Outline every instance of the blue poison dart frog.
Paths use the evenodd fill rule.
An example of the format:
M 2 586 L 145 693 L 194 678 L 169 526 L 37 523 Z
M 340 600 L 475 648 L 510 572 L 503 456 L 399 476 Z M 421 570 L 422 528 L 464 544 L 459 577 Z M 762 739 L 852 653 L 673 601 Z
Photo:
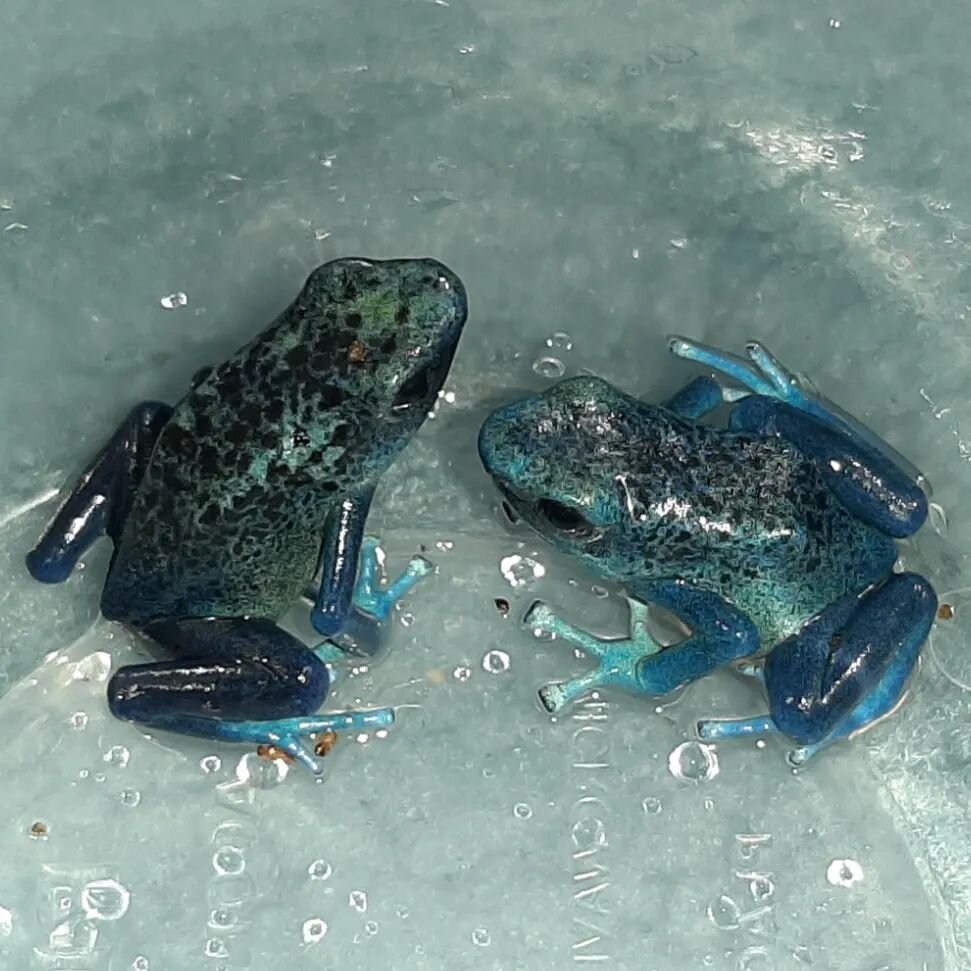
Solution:
M 149 401 L 136 406 L 83 473 L 37 545 L 27 556 L 28 571 L 39 581 L 56 584 L 68 578 L 84 551 L 106 533 L 115 547 L 101 598 L 101 613 L 158 643 L 170 659 L 119 668 L 108 683 L 108 703 L 115 716 L 151 728 L 207 738 L 273 746 L 319 772 L 308 737 L 317 733 L 385 726 L 394 721 L 391 709 L 317 714 L 332 683 L 330 664 L 351 652 L 374 651 L 374 628 L 387 620 L 395 604 L 431 567 L 420 556 L 387 588 L 381 584 L 378 543 L 363 533 L 376 482 L 423 423 L 446 377 L 468 313 L 465 288 L 453 272 L 432 259 L 390 260 L 340 259 L 315 268 L 292 304 L 263 332 L 223 363 L 198 372 L 187 394 L 175 406 Z M 278 619 L 304 592 L 319 570 L 323 578 L 312 596 L 311 623 L 326 641 L 315 651 L 276 625 Z
M 897 707 L 934 620 L 938 601 L 929 581 L 914 572 L 895 572 L 896 540 L 914 534 L 925 521 L 929 506 L 916 469 L 862 425 L 787 370 L 759 343 L 749 343 L 746 360 L 681 337 L 669 340 L 673 355 L 720 371 L 742 387 L 727 387 L 708 376 L 698 377 L 661 405 L 645 403 L 592 376 L 563 380 L 542 393 L 494 411 L 478 435 L 481 460 L 512 509 L 550 544 L 579 558 L 595 572 L 621 585 L 630 595 L 630 634 L 624 639 L 602 640 L 565 622 L 544 603 L 535 603 L 525 619 L 533 628 L 556 635 L 597 660 L 597 669 L 566 682 L 545 685 L 539 693 L 544 708 L 554 713 L 592 689 L 615 685 L 643 695 L 663 696 L 728 663 L 763 680 L 769 714 L 745 719 L 710 719 L 697 723 L 702 740 L 778 732 L 798 743 L 789 760 L 798 765 L 829 744 L 865 729 Z M 647 630 L 648 603 L 670 610 L 689 630 L 682 641 L 663 647 Z M 726 428 L 700 421 L 724 402 L 731 406 Z

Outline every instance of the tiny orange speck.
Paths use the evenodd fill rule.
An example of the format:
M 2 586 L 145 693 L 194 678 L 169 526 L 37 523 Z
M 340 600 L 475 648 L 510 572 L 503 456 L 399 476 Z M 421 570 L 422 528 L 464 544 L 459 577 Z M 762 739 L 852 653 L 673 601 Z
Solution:
M 273 760 L 282 760 L 292 765 L 295 761 L 294 757 L 284 750 L 276 746 L 268 744 L 262 744 L 257 747 L 257 754 L 264 759 Z
M 315 753 L 322 757 L 328 755 L 336 745 L 338 740 L 338 735 L 332 731 L 325 731 L 318 736 L 315 746 Z
M 360 363 L 366 360 L 367 356 L 367 348 L 362 342 L 355 340 L 349 345 L 348 356 L 349 361 L 353 363 Z
M 956 612 L 952 604 L 946 603 L 942 603 L 939 607 L 937 614 L 938 619 L 943 620 L 952 620 Z

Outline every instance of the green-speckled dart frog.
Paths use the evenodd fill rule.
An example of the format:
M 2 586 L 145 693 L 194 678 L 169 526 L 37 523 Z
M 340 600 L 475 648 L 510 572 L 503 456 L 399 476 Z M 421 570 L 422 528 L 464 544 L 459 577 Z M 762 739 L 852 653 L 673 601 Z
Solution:
M 566 623 L 541 602 L 525 618 L 531 626 L 559 636 L 598 660 L 597 670 L 568 682 L 545 685 L 540 701 L 553 713 L 598 685 L 616 685 L 647 695 L 664 695 L 729 662 L 764 679 L 771 714 L 742 720 L 704 720 L 697 727 L 702 738 L 780 731 L 801 744 L 789 757 L 798 764 L 831 742 L 863 729 L 896 707 L 934 620 L 937 602 L 929 581 L 913 573 L 894 573 L 896 539 L 909 536 L 922 526 L 929 508 L 915 469 L 862 425 L 819 396 L 757 343 L 748 344 L 748 360 L 681 338 L 670 339 L 673 354 L 718 369 L 744 387 L 726 387 L 707 376 L 698 377 L 661 406 L 644 403 L 593 377 L 570 378 L 535 396 L 497 410 L 483 423 L 478 444 L 483 463 L 516 513 L 555 546 L 578 556 L 596 572 L 623 585 L 632 594 L 630 638 L 604 641 Z M 646 602 L 672 610 L 691 631 L 682 642 L 663 648 L 648 634 Z M 732 404 L 727 429 L 698 420 L 726 401 Z
M 416 557 L 402 576 L 384 589 L 379 580 L 377 544 L 363 533 L 376 481 L 423 423 L 448 373 L 467 315 L 466 290 L 453 272 L 435 260 L 340 259 L 314 269 L 294 302 L 262 333 L 222 364 L 199 371 L 188 394 L 174 407 L 152 401 L 137 405 L 84 472 L 26 563 L 40 582 L 65 581 L 88 546 L 107 533 L 115 547 L 101 601 L 102 614 L 150 637 L 174 659 L 120 668 L 107 685 L 112 713 L 145 726 L 208 738 L 274 745 L 319 772 L 319 765 L 301 737 L 328 730 L 387 725 L 394 719 L 391 710 L 316 714 L 331 685 L 327 663 L 343 655 L 330 639 L 314 652 L 275 624 L 321 569 L 322 580 L 311 611 L 312 625 L 322 636 L 364 645 L 367 625 L 387 619 L 395 603 L 430 567 Z

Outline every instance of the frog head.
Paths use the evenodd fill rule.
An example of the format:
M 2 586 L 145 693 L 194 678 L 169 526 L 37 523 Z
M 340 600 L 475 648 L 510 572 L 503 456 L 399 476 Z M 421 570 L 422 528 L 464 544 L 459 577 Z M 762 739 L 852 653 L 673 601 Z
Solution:
M 644 428 L 643 404 L 599 378 L 583 376 L 562 381 L 542 393 L 502 407 L 488 416 L 480 431 L 478 445 L 482 462 L 514 512 L 551 544 L 612 573 L 623 573 L 624 550 L 633 542 L 640 524 L 624 482 L 629 471 L 643 464 Z
M 467 297 L 462 283 L 452 271 L 433 259 L 370 260 L 342 258 L 314 269 L 288 314 L 304 324 L 295 330 L 295 344 L 287 359 L 308 376 L 303 380 L 308 397 L 319 396 L 319 410 L 329 415 L 328 422 L 346 430 L 341 435 L 347 446 L 346 456 L 356 478 L 364 481 L 381 473 L 426 418 L 448 373 L 467 315 Z

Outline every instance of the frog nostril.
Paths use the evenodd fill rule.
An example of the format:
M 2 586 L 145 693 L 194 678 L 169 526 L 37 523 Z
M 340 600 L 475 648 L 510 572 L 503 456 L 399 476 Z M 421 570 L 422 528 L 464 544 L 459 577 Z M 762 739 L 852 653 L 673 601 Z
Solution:
M 571 533 L 578 533 L 589 532 L 593 528 L 591 523 L 578 511 L 560 502 L 550 499 L 541 499 L 537 504 L 537 509 L 541 516 L 552 526 L 559 531 Z

